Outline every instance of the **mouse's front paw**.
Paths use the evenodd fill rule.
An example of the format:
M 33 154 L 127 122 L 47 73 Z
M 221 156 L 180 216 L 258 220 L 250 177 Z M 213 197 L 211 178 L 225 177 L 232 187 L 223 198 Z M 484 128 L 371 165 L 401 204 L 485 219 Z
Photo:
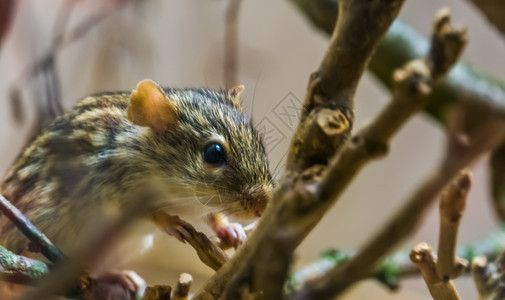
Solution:
M 133 271 L 129 270 L 113 270 L 115 271 L 110 271 L 103 274 L 96 279 L 101 282 L 105 282 L 111 284 L 116 284 L 120 286 L 125 290 L 130 291 L 134 293 L 136 299 L 141 299 L 143 296 L 147 285 L 145 281 L 138 274 Z
M 244 228 L 241 224 L 237 223 L 229 223 L 224 225 L 217 227 L 215 232 L 217 236 L 223 244 L 236 248 L 245 242 L 247 238 Z

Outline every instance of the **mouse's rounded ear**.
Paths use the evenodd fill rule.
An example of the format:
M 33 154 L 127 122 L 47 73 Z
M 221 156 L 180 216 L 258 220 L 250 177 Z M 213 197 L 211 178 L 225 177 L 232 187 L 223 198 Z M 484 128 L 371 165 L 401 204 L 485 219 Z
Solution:
M 168 98 L 164 91 L 152 80 L 143 80 L 137 84 L 136 90 L 132 91 L 127 109 L 127 118 L 134 124 L 141 126 L 148 126 L 157 134 L 162 134 L 169 130 L 174 126 L 177 121 L 176 119 L 175 106 Z
M 236 86 L 228 90 L 227 95 L 228 93 L 228 99 L 233 107 L 240 111 L 242 111 L 242 103 L 240 97 L 245 88 L 244 85 L 238 85 L 240 86 Z

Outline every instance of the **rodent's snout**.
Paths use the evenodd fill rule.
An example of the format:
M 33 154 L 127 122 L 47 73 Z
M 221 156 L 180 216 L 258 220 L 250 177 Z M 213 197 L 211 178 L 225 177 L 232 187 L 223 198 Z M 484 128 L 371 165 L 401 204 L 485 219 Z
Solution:
M 271 196 L 271 192 L 272 188 L 269 186 L 259 186 L 255 185 L 257 186 L 252 186 L 244 188 L 242 192 L 242 197 L 243 205 L 246 216 L 251 217 L 260 217 L 265 209 L 269 200 Z

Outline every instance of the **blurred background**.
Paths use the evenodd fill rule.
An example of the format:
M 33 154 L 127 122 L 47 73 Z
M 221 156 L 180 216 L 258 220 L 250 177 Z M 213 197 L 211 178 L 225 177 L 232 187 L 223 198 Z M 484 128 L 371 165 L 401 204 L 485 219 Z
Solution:
M 0 171 L 4 173 L 32 133 L 53 116 L 69 109 L 81 98 L 95 92 L 133 89 L 138 81 L 149 77 L 164 86 L 175 87 L 200 86 L 214 88 L 225 88 L 225 40 L 227 0 L 71 0 L 17 1 L 10 29 L 0 45 Z M 278 177 L 282 171 L 284 157 L 298 116 L 296 110 L 304 96 L 309 74 L 317 68 L 327 46 L 327 37 L 311 26 L 308 20 L 289 1 L 243 0 L 237 16 L 238 28 L 238 65 L 237 82 L 246 86 L 244 101 L 246 112 L 252 116 L 259 129 L 265 133 L 272 169 Z M 425 114 L 413 118 L 394 140 L 388 157 L 372 163 L 364 169 L 329 213 L 298 249 L 296 265 L 302 266 L 317 258 L 324 249 L 334 248 L 351 251 L 360 247 L 399 206 L 410 193 L 434 168 L 442 153 L 445 137 L 440 127 Z M 505 79 L 505 45 L 503 40 L 472 6 L 462 0 L 408 0 L 399 16 L 428 38 L 436 10 L 444 6 L 451 8 L 454 23 L 468 26 L 469 44 L 461 60 L 488 73 Z M 164 235 L 155 249 L 128 266 L 136 271 L 150 283 L 174 284 L 179 273 L 190 272 L 195 279 L 194 291 L 213 272 L 200 262 L 192 248 Z M 499 228 L 490 206 L 487 159 L 474 166 L 474 182 L 460 230 L 460 243 L 471 243 Z M 345 299 L 431 299 L 421 277 L 402 281 L 399 292 L 392 293 L 372 280 L 360 283 L 347 293 Z M 356 98 L 356 130 L 367 123 L 389 99 L 389 92 L 369 73 L 362 79 Z M 438 237 L 438 210 L 433 210 L 426 217 L 421 228 L 402 247 L 407 249 L 421 240 L 436 246 Z M 475 299 L 477 295 L 469 275 L 454 281 L 464 299 Z M 199 229 L 204 230 L 206 226 L 201 222 Z

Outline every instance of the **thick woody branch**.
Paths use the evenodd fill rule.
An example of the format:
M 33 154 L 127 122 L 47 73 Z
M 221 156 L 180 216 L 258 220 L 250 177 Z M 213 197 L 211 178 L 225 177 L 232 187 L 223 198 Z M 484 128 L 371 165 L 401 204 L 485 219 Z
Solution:
M 399 1 L 375 1 L 364 4 L 359 1 L 339 1 L 340 17 L 337 22 L 330 41 L 330 45 L 325 56 L 318 69 L 310 78 L 308 91 L 305 100 L 306 113 L 310 112 L 314 107 L 341 108 L 345 110 L 352 111 L 355 90 L 373 52 L 397 14 L 403 2 Z M 356 16 L 360 16 L 359 21 Z
M 406 65 L 404 69 L 395 72 L 394 79 L 396 83 L 393 95 L 393 100 L 370 125 L 355 136 L 342 150 L 332 164 L 322 182 L 320 191 L 322 199 L 332 199 L 340 195 L 343 189 L 363 164 L 372 158 L 384 154 L 390 139 L 407 118 L 420 109 L 426 103 L 432 87 L 441 74 L 437 70 L 444 70 L 434 64 L 445 64 L 444 60 L 430 61 L 433 55 L 429 55 L 426 62 L 414 61 Z M 311 282 L 298 293 L 294 295 L 294 299 L 304 299 L 309 298 L 326 299 L 334 297 L 342 292 L 355 282 L 366 277 L 372 272 L 378 260 L 398 243 L 410 234 L 417 224 L 423 211 L 437 194 L 452 178 L 461 169 L 483 151 L 469 151 L 472 155 L 464 155 L 456 159 L 451 153 L 440 169 L 417 190 L 391 222 L 384 227 L 357 255 L 346 264 L 342 264 L 329 271 L 326 276 L 315 282 Z M 439 15 L 435 21 L 435 30 L 442 28 L 438 24 L 445 21 Z M 493 138 L 485 144 L 487 150 L 497 141 Z M 463 36 L 457 39 L 460 43 L 461 49 L 467 39 Z M 432 45 L 434 49 L 444 49 L 442 42 L 441 45 Z M 458 58 L 452 57 L 446 60 L 454 62 Z M 480 144 L 475 147 L 481 150 L 484 145 Z M 434 43 L 443 40 L 433 39 Z M 452 51 L 453 54 L 461 51 Z M 431 76 L 436 73 L 435 79 Z M 433 34 L 438 35 L 438 31 Z
M 50 261 L 54 263 L 62 261 L 65 257 L 63 253 L 36 227 L 14 206 L 2 195 L 0 195 L 0 210 L 31 242 L 31 249 L 41 253 Z
M 396 16 L 403 2 L 402 0 L 369 1 L 357 0 L 340 1 L 343 18 L 338 22 L 327 52 L 319 69 L 310 79 L 301 123 L 293 139 L 288 160 L 288 170 L 301 172 L 290 172 L 278 189 L 257 228 L 245 244 L 241 246 L 231 261 L 222 267 L 196 295 L 194 299 L 218 299 L 226 288 L 224 299 L 236 299 L 250 292 L 260 292 L 265 299 L 282 299 L 282 288 L 294 250 L 323 216 L 328 205 L 318 202 L 318 183 L 325 168 L 318 164 L 321 160 L 326 163 L 339 145 L 334 139 L 345 140 L 351 130 L 354 92 L 370 56 L 386 30 Z M 315 161 L 309 157 L 315 157 L 302 150 L 306 143 L 314 145 L 332 145 L 323 151 L 324 156 Z M 311 131 L 319 134 L 310 135 Z
M 322 199 L 331 199 L 338 196 L 362 166 L 373 158 L 386 153 L 388 141 L 396 130 L 417 110 L 421 108 L 426 99 L 426 95 L 430 92 L 428 67 L 420 61 L 415 61 L 395 73 L 395 78 L 398 82 L 393 99 L 390 103 L 370 125 L 359 133 L 350 141 L 344 147 L 332 166 L 330 165 L 328 172 L 321 184 L 321 191 Z M 374 266 L 373 262 L 379 259 L 381 254 L 368 257 L 374 253 L 361 252 L 349 262 L 341 265 L 331 270 L 325 276 L 315 282 L 310 282 L 300 291 L 294 295 L 294 299 L 330 299 L 356 281 L 368 276 L 373 270 Z M 381 234 L 381 238 L 397 233 L 403 227 L 389 226 L 386 234 Z M 381 247 L 388 247 L 389 241 L 384 240 Z M 340 285 L 333 284 L 336 280 Z M 371 246 L 369 250 L 375 252 Z M 363 257 L 368 259 L 362 262 Z M 344 271 L 348 275 L 343 275 Z M 379 241 L 378 237 L 375 241 Z M 347 267 L 351 264 L 351 268 Z
M 469 0 L 469 2 L 472 2 L 477 8 L 481 10 L 483 14 L 487 17 L 488 21 L 493 25 L 505 36 L 505 20 L 503 17 L 503 12 L 505 9 L 505 2 L 501 0 Z
M 353 109 L 353 100 L 356 88 L 363 73 L 377 45 L 398 13 L 403 1 L 393 0 L 362 3 L 358 1 L 339 1 L 339 7 L 340 15 L 333 32 L 327 52 L 317 71 L 311 75 L 298 129 L 294 135 L 287 161 L 287 170 L 301 171 L 315 164 L 327 164 L 329 159 L 342 143 L 350 134 L 354 120 Z M 318 150 L 314 152 L 307 152 L 303 145 L 307 145 Z M 318 121 L 311 120 L 305 121 L 307 115 Z
M 433 255 L 431 247 L 425 243 L 420 243 L 413 248 L 411 252 L 410 258 L 417 266 L 420 269 L 430 293 L 434 300 L 461 300 L 451 279 L 447 281 L 441 280 L 436 271 L 436 266 L 437 260 Z
M 463 171 L 454 181 L 445 188 L 441 195 L 440 210 L 440 223 L 439 244 L 436 267 L 436 271 L 438 276 L 441 280 L 445 281 L 459 277 L 468 266 L 468 261 L 461 259 L 456 256 L 457 239 L 459 224 L 465 209 L 466 203 L 466 197 L 469 191 L 471 184 L 471 175 L 469 171 Z

